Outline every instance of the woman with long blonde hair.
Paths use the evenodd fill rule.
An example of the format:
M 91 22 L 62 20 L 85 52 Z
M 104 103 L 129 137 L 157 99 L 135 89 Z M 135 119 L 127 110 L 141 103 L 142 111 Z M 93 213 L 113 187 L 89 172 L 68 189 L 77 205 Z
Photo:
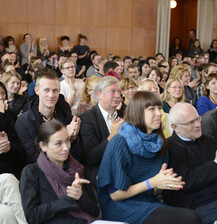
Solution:
M 177 103 L 180 102 L 184 102 L 186 101 L 185 97 L 184 86 L 181 80 L 177 77 L 173 77 L 169 78 L 166 84 L 166 86 L 163 93 L 163 105 L 162 107 L 165 113 L 169 113 L 170 109 Z
M 94 97 L 93 95 L 95 86 L 97 82 L 100 78 L 94 75 L 89 78 L 84 78 L 83 80 L 85 84 L 84 85 L 82 92 L 82 94 L 80 102 L 77 108 L 76 114 L 77 116 L 85 112 L 90 109 L 95 105 L 96 105 L 96 100 L 95 102 Z

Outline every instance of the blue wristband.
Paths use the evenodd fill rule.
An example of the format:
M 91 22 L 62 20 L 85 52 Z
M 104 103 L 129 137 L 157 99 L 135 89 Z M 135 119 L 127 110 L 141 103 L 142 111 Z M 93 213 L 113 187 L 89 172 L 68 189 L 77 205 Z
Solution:
M 148 189 L 149 190 L 153 189 L 152 188 L 150 184 L 149 179 L 148 179 L 145 181 Z

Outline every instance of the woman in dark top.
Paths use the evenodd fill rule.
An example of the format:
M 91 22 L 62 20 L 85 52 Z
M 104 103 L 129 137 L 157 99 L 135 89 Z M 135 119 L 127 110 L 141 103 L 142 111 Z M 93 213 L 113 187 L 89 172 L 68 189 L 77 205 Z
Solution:
M 185 53 L 184 49 L 181 44 L 181 39 L 179 37 L 175 37 L 173 40 L 172 44 L 169 50 L 169 57 L 173 56 L 177 56 L 175 55 L 179 52 L 182 52 L 183 55 Z
M 197 224 L 201 223 L 199 218 L 194 211 L 188 209 L 168 207 L 157 199 L 156 194 L 159 194 L 163 189 L 178 190 L 182 188 L 184 183 L 181 178 L 176 176 L 171 169 L 167 169 L 168 155 L 166 148 L 166 141 L 162 132 L 161 119 L 161 107 L 162 103 L 159 97 L 153 93 L 148 91 L 137 92 L 131 99 L 126 110 L 124 119 L 125 121 L 120 128 L 118 135 L 114 136 L 108 144 L 101 163 L 98 175 L 98 197 L 102 212 L 103 218 L 107 220 L 126 222 L 130 224 L 159 224 L 163 223 L 172 224 L 188 224 Z
M 5 86 L 7 90 L 8 98 L 8 105 L 9 109 L 13 112 L 18 116 L 22 111 L 27 101 L 26 97 L 22 95 L 19 95 L 18 93 L 21 87 L 21 76 L 15 71 L 11 71 L 4 73 L 2 77 L 2 82 Z
M 191 75 L 191 67 L 189 65 L 185 64 L 180 64 L 182 65 L 178 65 L 173 68 L 170 74 L 170 77 L 178 77 L 182 82 L 184 86 L 185 93 L 185 97 L 187 101 L 188 101 L 194 106 L 196 106 L 196 103 L 197 99 L 196 94 L 193 89 L 189 86 Z
M 74 48 L 75 50 L 78 54 L 78 59 L 77 63 L 80 65 L 87 65 L 87 64 L 89 60 L 88 55 L 90 51 L 89 47 L 86 45 L 87 39 L 87 37 L 85 35 L 79 34 L 78 37 L 79 44 Z
M 211 44 L 209 49 L 208 50 L 209 55 L 210 59 L 210 62 L 215 62 L 217 59 L 217 39 L 214 39 Z
M 58 55 L 62 54 L 66 54 L 70 56 L 71 52 L 73 49 L 73 45 L 68 44 L 70 43 L 70 38 L 67 36 L 62 36 L 61 39 L 62 46 L 59 46 L 57 51 Z
M 70 139 L 66 127 L 58 121 L 54 119 L 42 124 L 39 129 L 37 143 L 41 150 L 36 163 L 25 167 L 22 173 L 20 183 L 20 190 L 23 208 L 28 223 L 35 223 L 33 224 L 45 223 L 84 224 L 91 223 L 98 214 L 98 206 L 89 181 L 82 178 L 84 174 L 84 167 L 68 153 L 71 145 Z
M 190 51 L 189 52 L 189 56 L 194 56 L 202 54 L 204 52 L 200 45 L 200 43 L 199 39 L 195 39 L 192 46 Z
M 5 173 L 10 173 L 14 174 L 19 180 L 21 173 L 22 169 L 25 165 L 25 156 L 21 144 L 20 144 L 14 127 L 16 119 L 16 115 L 8 109 L 7 100 L 7 91 L 3 83 L 1 81 L 0 83 L 0 174 Z

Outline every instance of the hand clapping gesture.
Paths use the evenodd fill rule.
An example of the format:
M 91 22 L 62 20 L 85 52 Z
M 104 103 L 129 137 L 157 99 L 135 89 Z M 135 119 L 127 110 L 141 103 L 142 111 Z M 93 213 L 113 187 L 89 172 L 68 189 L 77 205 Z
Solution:
M 10 149 L 10 142 L 9 142 L 7 134 L 3 131 L 1 132 L 0 133 L 0 154 L 5 153 L 7 153 Z
M 167 165 L 165 162 L 162 166 L 162 167 L 158 174 L 152 178 L 152 182 L 151 186 L 154 188 L 155 187 L 159 189 L 175 190 L 179 190 L 182 189 L 185 182 L 181 181 L 182 177 L 180 176 L 177 177 L 177 174 L 173 172 L 173 169 L 167 169 Z
M 68 126 L 67 124 L 67 129 L 70 137 L 74 140 L 78 134 L 80 129 L 80 125 L 81 121 L 79 117 L 75 116 L 74 116 L 70 124 Z
M 0 100 L 0 111 L 1 113 L 5 113 L 5 109 L 6 111 L 8 109 L 8 105 L 7 100 L 2 101 L 4 100 Z

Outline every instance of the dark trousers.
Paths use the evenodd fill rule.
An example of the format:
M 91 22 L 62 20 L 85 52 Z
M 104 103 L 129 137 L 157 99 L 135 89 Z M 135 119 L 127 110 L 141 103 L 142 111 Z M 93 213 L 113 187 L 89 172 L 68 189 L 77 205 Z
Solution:
M 205 205 L 201 206 L 194 210 L 200 215 L 200 216 L 202 220 L 202 223 L 205 224 L 213 224 L 217 219 L 217 201 L 215 201 L 210 203 L 209 203 Z
M 155 211 L 150 214 L 142 224 L 202 224 L 201 220 L 198 214 L 194 211 L 190 209 L 181 208 L 171 207 L 162 207 L 155 210 Z

